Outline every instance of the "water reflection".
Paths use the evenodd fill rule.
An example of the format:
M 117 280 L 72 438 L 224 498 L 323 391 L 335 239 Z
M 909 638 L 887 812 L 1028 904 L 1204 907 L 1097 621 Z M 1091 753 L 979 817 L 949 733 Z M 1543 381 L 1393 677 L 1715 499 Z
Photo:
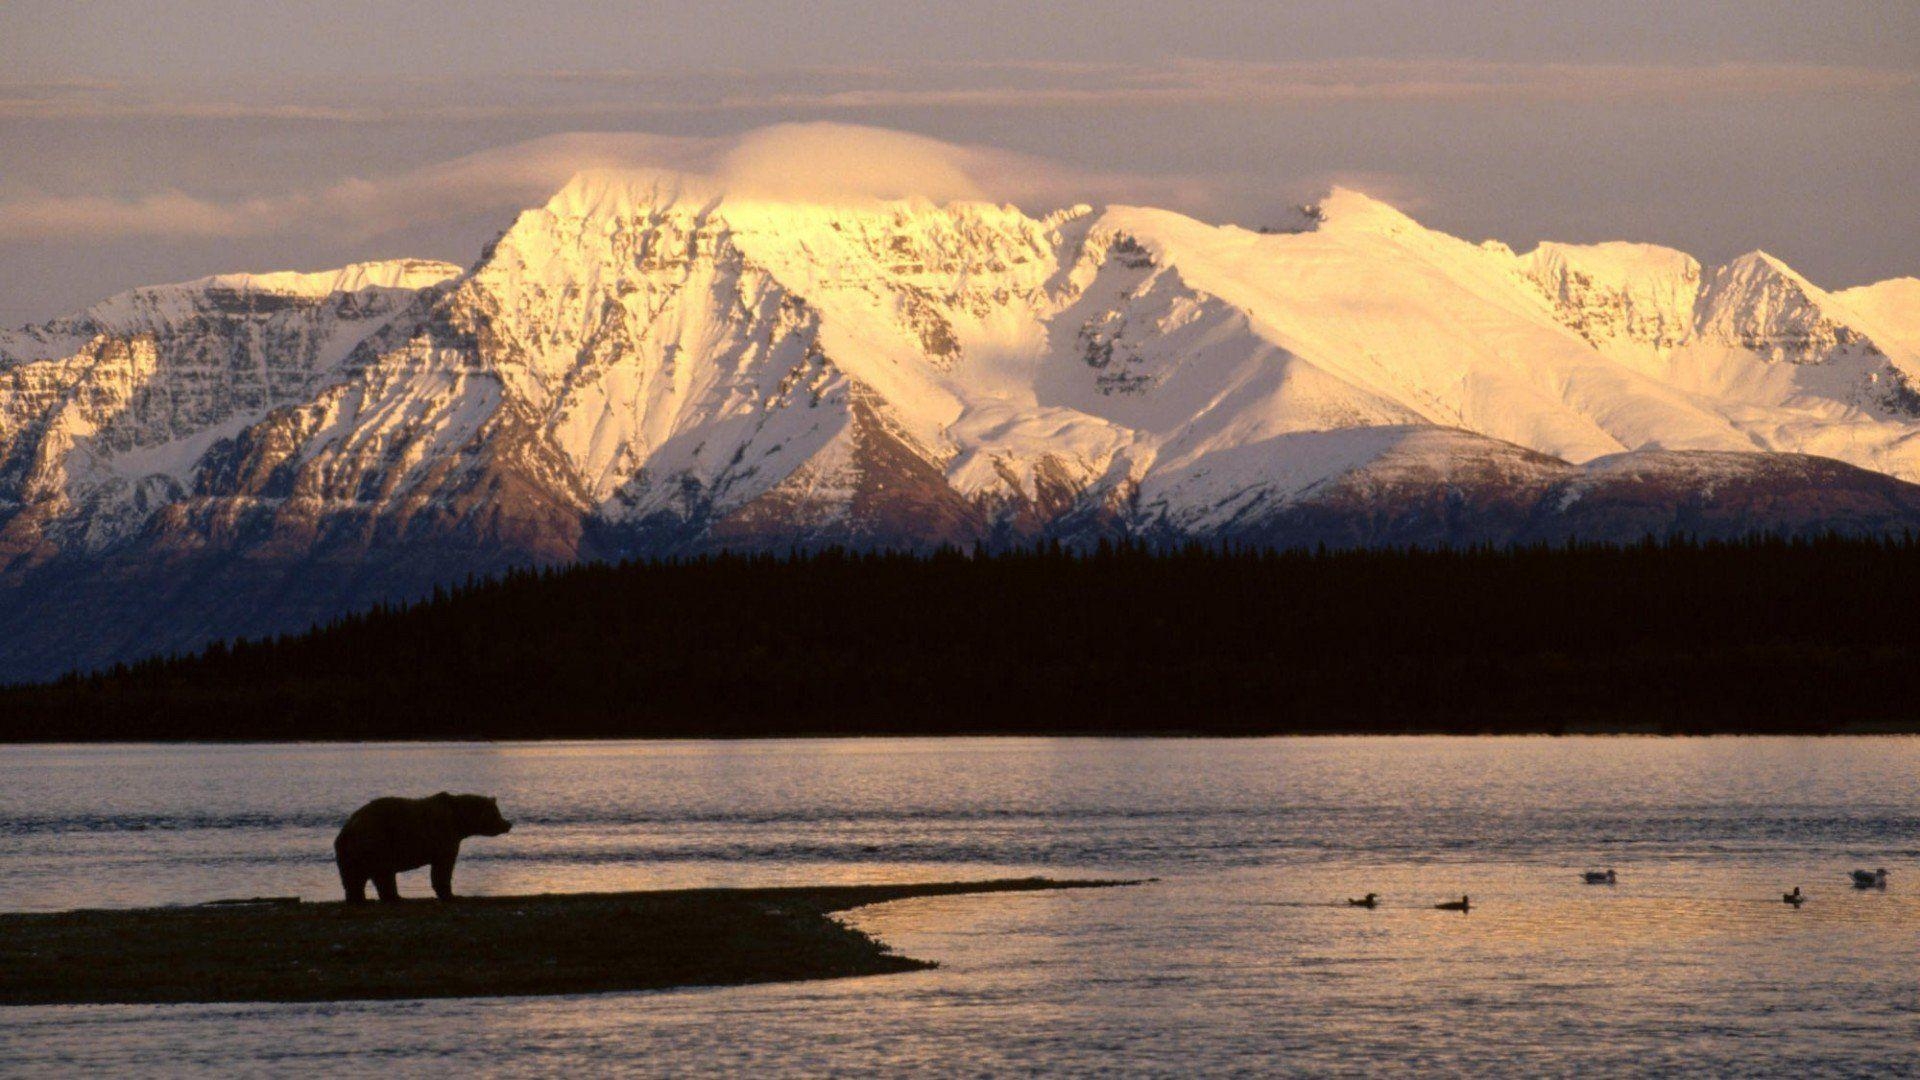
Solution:
M 1082 893 L 930 898 L 862 909 L 848 919 L 911 955 L 940 959 L 937 972 L 832 983 L 567 999 L 325 1005 L 10 1010 L 0 1052 L 11 1064 L 116 1070 L 349 1068 L 540 1073 L 643 1067 L 672 1072 L 811 1074 L 878 1068 L 985 1074 L 1035 1070 L 1348 1074 L 1376 1071 L 1736 1075 L 1910 1070 L 1920 1010 L 1912 947 L 1920 894 L 1901 887 L 1920 840 L 1920 740 L 1258 740 L 1254 741 L 977 740 L 615 745 L 44 749 L 0 751 L 0 907 L 183 901 L 246 893 L 333 893 L 325 846 L 343 810 L 376 793 L 455 789 L 497 793 L 522 826 L 498 842 L 477 842 L 459 870 L 462 889 L 483 892 L 924 879 L 1041 871 L 1161 875 L 1152 886 Z M 1844 877 L 1853 865 L 1893 867 L 1890 891 L 1854 892 Z M 1586 886 L 1580 870 L 1616 866 L 1617 886 Z M 1464 892 L 1475 898 L 1467 915 L 1430 907 Z M 1778 899 L 1796 884 L 1812 898 L 1798 911 Z M 1374 911 L 1344 904 L 1370 890 L 1383 897 Z

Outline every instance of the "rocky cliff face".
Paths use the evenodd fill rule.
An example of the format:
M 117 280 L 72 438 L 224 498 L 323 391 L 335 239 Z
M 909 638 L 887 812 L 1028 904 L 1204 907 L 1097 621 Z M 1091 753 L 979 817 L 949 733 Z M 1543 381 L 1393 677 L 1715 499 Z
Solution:
M 156 515 L 196 493 L 199 473 L 276 409 L 304 404 L 339 380 L 353 352 L 370 334 L 414 310 L 418 299 L 459 274 L 446 264 L 403 261 L 353 266 L 330 274 L 233 275 L 139 290 L 103 302 L 84 313 L 0 336 L 0 569 L 18 569 L 64 555 L 88 557 L 131 542 Z
M 1635 539 L 1648 532 L 1879 531 L 1919 526 L 1920 422 L 1909 377 L 1920 365 L 1899 283 L 1834 296 L 1760 253 L 1714 268 L 1647 244 L 1543 245 L 1526 256 L 1441 235 L 1362 195 L 1335 191 L 1295 233 L 1263 235 L 1142 208 L 1075 208 L 1039 218 L 986 204 L 811 204 L 736 198 L 668 177 L 588 174 L 513 223 L 470 270 L 407 260 L 320 274 L 234 275 L 132 292 L 75 316 L 0 335 L 0 630 L 12 643 L 0 671 L 36 672 L 234 632 L 257 633 L 518 562 L 789 545 L 929 546 L 1127 535 L 1283 544 Z

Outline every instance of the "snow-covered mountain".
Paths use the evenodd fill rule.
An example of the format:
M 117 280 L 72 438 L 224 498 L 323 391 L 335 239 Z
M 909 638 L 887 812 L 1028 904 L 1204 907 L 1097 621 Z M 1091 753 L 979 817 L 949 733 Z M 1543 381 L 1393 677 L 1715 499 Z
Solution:
M 44 598 L 163 592 L 175 619 L 134 618 L 141 644 L 180 644 L 208 634 L 260 631 L 504 563 L 699 549 L 837 543 L 901 546 L 1130 535 L 1289 544 L 1634 539 L 1649 532 L 1877 531 L 1920 525 L 1920 283 L 1908 278 L 1830 294 L 1763 252 L 1710 268 L 1674 250 L 1640 244 L 1542 245 L 1527 253 L 1450 238 L 1359 192 L 1336 190 L 1286 230 L 1256 232 L 1134 206 L 1078 207 L 1039 217 L 994 204 L 770 200 L 662 174 L 587 173 L 517 219 L 469 270 L 421 261 L 364 264 L 325 274 L 234 275 L 134 291 L 46 325 L 0 334 L 0 571 L 12 584 L 13 670 L 47 670 Z

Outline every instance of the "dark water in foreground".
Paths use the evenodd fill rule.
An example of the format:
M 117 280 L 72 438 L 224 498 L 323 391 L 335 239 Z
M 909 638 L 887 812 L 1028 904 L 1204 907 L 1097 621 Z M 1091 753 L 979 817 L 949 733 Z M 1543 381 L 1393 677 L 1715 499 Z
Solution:
M 302 1005 L 33 1008 L 0 1011 L 0 1071 L 419 1073 L 547 1074 L 597 1072 L 816 1074 L 873 1069 L 971 1075 L 1122 1070 L 1164 1074 L 1889 1075 L 1920 1071 L 1920 739 L 1339 739 L 1142 741 L 973 739 L 643 744 L 0 748 L 0 910 L 139 905 L 260 894 L 337 895 L 327 845 L 344 812 L 373 795 L 469 789 L 498 795 L 517 827 L 507 838 L 470 842 L 455 884 L 471 893 L 948 878 L 1040 872 L 1162 877 L 1134 890 L 913 900 L 848 916 L 907 954 L 942 961 L 936 972 L 834 982 L 567 998 Z M 1852 891 L 1847 869 L 1889 867 L 1888 891 Z M 1617 867 L 1617 887 L 1584 886 L 1579 870 Z M 1477 907 L 1465 916 L 1428 907 L 1465 892 Z M 1374 912 L 1335 903 L 1369 890 L 1386 897 Z M 1796 884 L 1813 898 L 1797 912 L 1777 899 Z M 419 873 L 402 879 L 403 893 L 426 893 Z

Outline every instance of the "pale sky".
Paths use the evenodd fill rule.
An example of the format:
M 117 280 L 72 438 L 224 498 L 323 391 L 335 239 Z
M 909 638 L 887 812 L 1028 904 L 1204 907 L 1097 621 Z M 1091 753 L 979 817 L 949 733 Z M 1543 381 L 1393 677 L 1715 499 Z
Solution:
M 0 324 L 45 319 L 131 286 L 234 270 L 316 269 L 360 258 L 417 255 L 470 263 L 482 243 L 576 167 L 722 144 L 773 123 L 821 121 L 892 128 L 962 145 L 1004 179 L 986 192 L 1039 212 L 1051 201 L 1141 201 L 1253 226 L 1339 182 L 1362 188 L 1453 234 L 1509 241 L 1630 239 L 1677 245 L 1710 262 L 1762 247 L 1832 288 L 1920 271 L 1920 4 L 1910 2 L 1545 0 L 1506 3 L 1405 0 L 1216 3 L 845 0 L 671 3 L 136 0 L 10 0 L 0 7 Z

